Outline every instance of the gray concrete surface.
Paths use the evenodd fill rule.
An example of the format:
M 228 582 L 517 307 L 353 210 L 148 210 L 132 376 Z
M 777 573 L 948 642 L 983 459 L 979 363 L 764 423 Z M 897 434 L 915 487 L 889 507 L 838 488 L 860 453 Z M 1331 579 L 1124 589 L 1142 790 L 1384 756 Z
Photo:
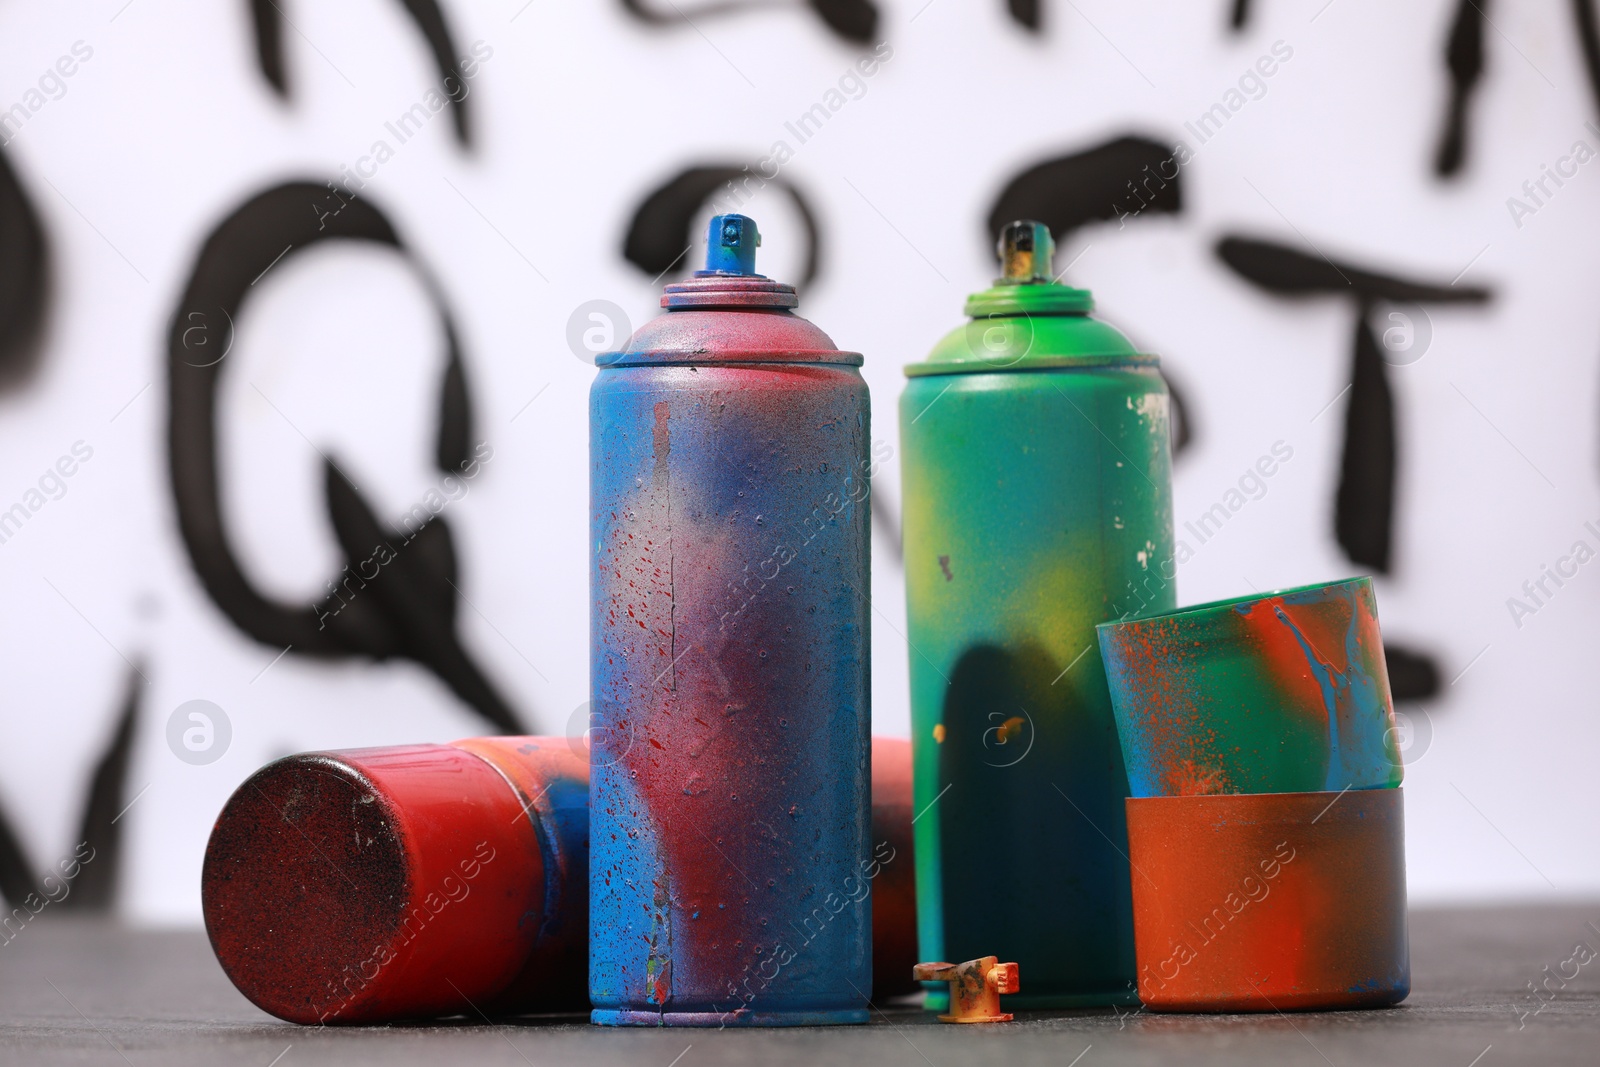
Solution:
M 309 1030 L 278 1021 L 255 1009 L 227 983 L 200 931 L 134 931 L 103 923 L 40 918 L 0 948 L 0 1064 L 188 1065 L 212 1063 L 288 1067 L 310 1064 L 436 1065 L 635 1065 L 645 1067 L 870 1063 L 875 1067 L 967 1067 L 971 1065 L 1247 1065 L 1500 1067 L 1504 1064 L 1600 1064 L 1600 962 L 1568 963 L 1580 941 L 1600 951 L 1600 905 L 1417 910 L 1412 921 L 1413 994 L 1403 1006 L 1385 1011 L 1246 1016 L 1164 1016 L 1096 1011 L 1030 1015 L 1011 1024 L 980 1027 L 943 1026 L 916 1009 L 891 1008 L 863 1027 L 775 1031 L 601 1030 L 577 1018 L 541 1018 L 496 1025 L 461 1020 L 431 1025 Z M 1550 979 L 1548 1000 L 1534 1000 L 1527 984 L 1546 981 L 1546 968 L 1576 977 Z

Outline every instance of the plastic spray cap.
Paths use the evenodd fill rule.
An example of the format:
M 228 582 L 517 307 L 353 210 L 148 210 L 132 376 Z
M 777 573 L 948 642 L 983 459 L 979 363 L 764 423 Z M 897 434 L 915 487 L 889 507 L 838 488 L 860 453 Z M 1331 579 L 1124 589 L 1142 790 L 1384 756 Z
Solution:
M 1005 226 L 999 238 L 998 249 L 1003 265 L 1003 274 L 996 284 L 1007 285 L 1032 284 L 1047 284 L 1053 282 L 1052 261 L 1055 245 L 1049 228 L 1046 224 L 1031 220 L 1017 220 Z
M 697 275 L 734 275 L 757 276 L 754 268 L 756 251 L 762 241 L 755 220 L 739 214 L 713 216 L 710 223 L 707 246 L 706 268 Z

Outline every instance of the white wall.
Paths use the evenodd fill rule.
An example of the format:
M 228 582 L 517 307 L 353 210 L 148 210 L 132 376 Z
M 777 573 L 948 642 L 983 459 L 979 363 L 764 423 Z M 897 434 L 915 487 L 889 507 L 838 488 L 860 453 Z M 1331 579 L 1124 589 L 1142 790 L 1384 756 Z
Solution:
M 1593 785 L 1600 720 L 1587 670 L 1600 637 L 1600 563 L 1587 566 L 1518 629 L 1505 602 L 1600 520 L 1597 465 L 1600 165 L 1585 166 L 1538 214 L 1515 226 L 1504 201 L 1580 138 L 1600 149 L 1577 44 L 1564 7 L 1497 6 L 1464 177 L 1443 185 L 1429 171 L 1447 86 L 1441 56 L 1453 3 L 1260 3 L 1247 33 L 1226 31 L 1227 3 L 1046 2 L 1047 33 L 1033 38 L 1008 20 L 1002 3 L 881 0 L 892 59 L 784 169 L 820 210 L 827 260 L 800 310 L 866 359 L 881 438 L 893 443 L 902 364 L 922 356 L 993 272 L 982 221 L 1002 184 L 1022 166 L 1130 130 L 1173 139 L 1279 39 L 1294 55 L 1187 167 L 1181 216 L 1088 228 L 1060 252 L 1109 317 L 1167 358 L 1192 401 L 1201 436 L 1176 473 L 1179 523 L 1207 507 L 1279 438 L 1295 457 L 1179 574 L 1183 602 L 1351 574 L 1330 532 L 1343 402 L 1314 419 L 1348 380 L 1353 313 L 1340 303 L 1275 301 L 1223 269 L 1211 249 L 1223 232 L 1259 233 L 1386 269 L 1495 287 L 1488 309 L 1434 310 L 1432 347 L 1419 363 L 1391 370 L 1403 433 L 1395 574 L 1378 585 L 1387 635 L 1437 652 L 1450 685 L 1417 715 L 1432 737 L 1408 771 L 1410 881 L 1414 899 L 1579 895 L 1600 890 Z M 150 679 L 132 768 L 122 909 L 137 920 L 197 922 L 199 861 L 212 817 L 235 786 L 262 761 L 293 750 L 456 738 L 483 730 L 432 675 L 413 665 L 313 664 L 251 642 L 204 595 L 178 539 L 165 456 L 164 332 L 202 237 L 247 195 L 287 177 L 326 178 L 361 154 L 436 78 L 423 42 L 393 0 L 282 1 L 293 101 L 281 105 L 257 72 L 244 3 L 17 2 L 0 6 L 0 109 L 81 39 L 95 54 L 6 149 L 53 239 L 58 286 L 40 375 L 0 399 L 0 506 L 8 506 L 80 438 L 94 456 L 0 553 L 0 662 L 4 663 L 0 796 L 40 865 L 70 853 L 86 778 L 113 716 L 129 657 Z M 539 731 L 562 732 L 587 692 L 585 395 L 592 372 L 565 345 L 567 316 L 585 300 L 613 299 L 638 323 L 655 312 L 656 288 L 619 255 L 629 215 L 645 193 L 687 162 L 757 158 L 860 57 L 801 6 L 659 31 L 630 20 L 618 4 L 453 0 L 445 8 L 459 46 L 481 39 L 495 51 L 473 84 L 479 148 L 465 155 L 441 118 L 384 166 L 367 192 L 441 277 L 462 328 L 479 434 L 495 457 L 449 515 L 463 564 L 461 629 L 470 650 Z M 324 249 L 288 260 L 262 280 L 247 309 L 221 392 L 226 513 L 257 584 L 309 604 L 338 564 L 311 439 L 340 461 L 394 519 L 438 480 L 430 464 L 441 334 L 414 275 L 399 257 L 369 249 Z M 877 731 L 908 731 L 901 575 L 879 540 L 874 575 Z M 206 767 L 180 763 L 164 742 L 167 715 L 197 697 L 223 707 L 234 729 L 230 750 Z M 763 271 L 790 278 L 800 269 L 799 222 L 786 199 L 766 193 L 750 207 L 765 231 Z M 880 483 L 898 501 L 894 463 Z

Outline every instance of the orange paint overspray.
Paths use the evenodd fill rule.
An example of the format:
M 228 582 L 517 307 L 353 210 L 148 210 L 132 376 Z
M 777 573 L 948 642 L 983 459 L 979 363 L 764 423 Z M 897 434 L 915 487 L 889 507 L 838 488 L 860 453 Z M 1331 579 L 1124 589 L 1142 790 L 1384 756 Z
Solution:
M 1380 1007 L 1403 1001 L 1410 987 L 1406 921 L 1402 790 L 1137 798 L 1127 800 L 1140 1000 L 1154 1011 L 1263 1011 Z

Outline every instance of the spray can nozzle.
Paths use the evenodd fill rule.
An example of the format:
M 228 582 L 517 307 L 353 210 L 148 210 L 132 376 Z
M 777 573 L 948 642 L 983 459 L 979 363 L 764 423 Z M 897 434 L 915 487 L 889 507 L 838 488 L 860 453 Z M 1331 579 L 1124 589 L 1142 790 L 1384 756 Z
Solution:
M 739 214 L 713 216 L 710 222 L 707 246 L 706 268 L 697 275 L 736 275 L 757 276 L 754 267 L 756 250 L 762 241 L 755 220 Z
M 1045 223 L 1029 220 L 1018 220 L 1005 226 L 999 238 L 998 249 L 1004 272 L 997 285 L 1048 284 L 1055 280 L 1052 274 L 1052 261 L 1055 245 L 1049 228 Z

